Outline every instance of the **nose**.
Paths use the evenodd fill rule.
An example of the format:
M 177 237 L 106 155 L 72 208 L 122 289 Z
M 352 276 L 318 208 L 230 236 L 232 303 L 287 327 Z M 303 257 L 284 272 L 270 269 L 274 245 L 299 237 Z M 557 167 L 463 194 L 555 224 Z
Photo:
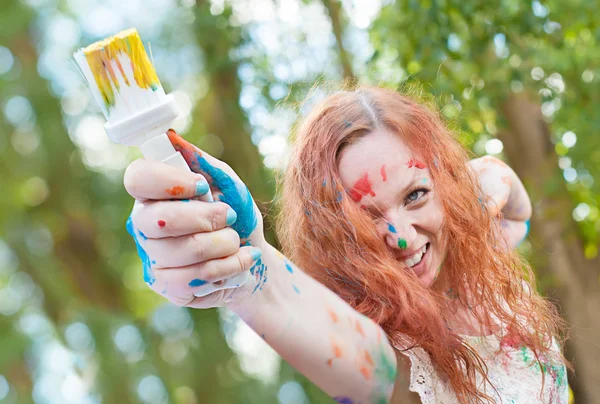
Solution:
M 387 222 L 386 242 L 392 248 L 403 250 L 413 248 L 417 237 L 417 232 L 415 226 L 409 218 L 400 218 Z

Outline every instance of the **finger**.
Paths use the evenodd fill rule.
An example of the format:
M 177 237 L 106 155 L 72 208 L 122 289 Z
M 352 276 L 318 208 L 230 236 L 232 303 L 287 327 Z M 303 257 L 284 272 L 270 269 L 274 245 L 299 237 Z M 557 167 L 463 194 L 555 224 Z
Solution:
M 142 245 L 148 256 L 152 257 L 153 262 L 153 268 L 180 267 L 191 265 L 200 262 L 226 257 L 235 253 L 239 250 L 240 239 L 238 234 L 230 228 L 227 228 L 208 233 L 197 233 L 190 235 L 169 238 L 157 239 L 148 239 L 143 241 Z
M 209 186 L 207 180 L 203 175 L 168 165 L 164 163 L 145 159 L 140 159 L 131 163 L 127 168 L 124 177 L 124 185 L 128 193 L 136 199 L 141 200 L 188 199 L 201 196 L 205 196 L 209 191 Z
M 136 210 L 132 218 L 134 226 L 145 234 L 149 238 L 155 238 L 176 237 L 198 233 L 211 232 L 222 229 L 235 223 L 237 215 L 233 209 L 226 204 L 219 202 L 212 203 L 201 201 L 189 200 L 187 201 L 158 201 L 145 203 L 143 209 Z
M 183 305 L 189 305 L 189 302 L 194 298 L 194 294 L 203 288 L 208 287 L 212 287 L 212 283 L 226 279 L 249 270 L 260 257 L 261 253 L 260 249 L 253 247 L 244 247 L 235 254 L 228 257 L 183 267 L 155 269 L 154 274 L 156 278 L 154 289 L 178 304 Z M 218 295 L 220 291 L 215 291 L 209 295 Z M 204 301 L 205 304 L 209 301 L 213 302 L 213 299 L 209 298 Z
M 248 189 L 232 170 L 229 166 L 187 142 L 173 130 L 169 130 L 167 133 L 171 142 L 177 151 L 182 154 L 190 167 L 194 171 L 203 174 L 207 179 L 211 185 L 211 189 L 221 193 L 219 200 L 231 206 L 238 215 L 239 219 L 232 227 L 245 239 L 253 232 L 257 225 L 258 221 L 255 211 L 254 201 Z

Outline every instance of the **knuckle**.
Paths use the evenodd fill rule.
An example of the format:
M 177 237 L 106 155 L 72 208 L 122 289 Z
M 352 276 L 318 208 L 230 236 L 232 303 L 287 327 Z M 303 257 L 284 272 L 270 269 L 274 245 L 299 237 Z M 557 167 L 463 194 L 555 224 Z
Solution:
M 195 257 L 198 262 L 202 262 L 206 259 L 205 241 L 202 233 L 196 233 L 191 236 L 194 247 L 195 253 Z
M 130 195 L 135 196 L 138 192 L 140 184 L 139 180 L 140 176 L 139 174 L 140 170 L 140 160 L 136 160 L 129 165 L 126 170 L 124 174 L 124 178 L 123 180 L 124 186 L 126 190 Z
M 216 260 L 212 260 L 207 262 L 202 269 L 203 275 L 202 273 L 202 278 L 208 282 L 213 282 L 218 280 L 224 272 L 222 262 Z

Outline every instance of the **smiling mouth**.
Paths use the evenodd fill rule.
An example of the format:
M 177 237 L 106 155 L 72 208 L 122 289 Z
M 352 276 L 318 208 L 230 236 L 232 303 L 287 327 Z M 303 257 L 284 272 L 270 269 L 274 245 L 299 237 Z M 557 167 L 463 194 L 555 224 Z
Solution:
M 425 263 L 425 259 L 427 258 L 430 248 L 430 244 L 429 242 L 421 248 L 422 249 L 408 258 L 403 260 L 403 263 L 409 268 L 417 274 L 419 274 L 423 271 Z

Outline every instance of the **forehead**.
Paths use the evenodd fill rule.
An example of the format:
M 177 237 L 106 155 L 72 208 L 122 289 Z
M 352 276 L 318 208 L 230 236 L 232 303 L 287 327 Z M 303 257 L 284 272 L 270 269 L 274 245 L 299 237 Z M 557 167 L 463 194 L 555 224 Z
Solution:
M 362 138 L 357 142 L 346 147 L 342 152 L 339 163 L 339 171 L 342 182 L 345 187 L 350 188 L 355 181 L 366 173 L 374 173 L 382 171 L 382 165 L 389 169 L 393 169 L 397 174 L 410 173 L 410 168 L 406 163 L 412 158 L 418 157 L 400 137 L 386 129 L 379 129 Z

